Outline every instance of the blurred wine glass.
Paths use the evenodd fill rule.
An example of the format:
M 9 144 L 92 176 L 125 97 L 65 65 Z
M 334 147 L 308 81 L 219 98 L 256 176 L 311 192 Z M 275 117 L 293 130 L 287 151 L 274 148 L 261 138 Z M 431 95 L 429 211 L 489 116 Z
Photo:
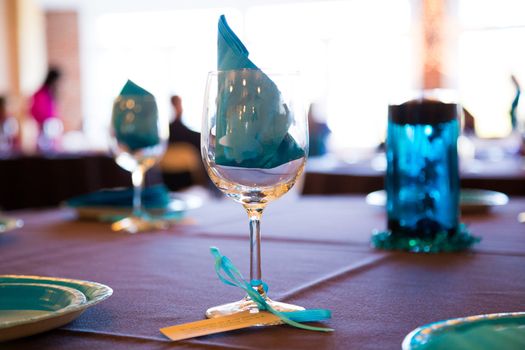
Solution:
M 0 155 L 5 154 L 9 154 L 15 147 L 16 139 L 19 132 L 19 125 L 17 119 L 14 117 L 9 115 L 7 109 L 7 101 L 5 97 L 0 95 Z
M 155 220 L 144 211 L 141 198 L 144 185 L 145 173 L 160 160 L 166 149 L 168 134 L 168 119 L 160 118 L 154 96 L 148 93 L 143 94 L 133 94 L 121 95 L 114 101 L 110 131 L 111 139 L 111 148 L 117 164 L 131 173 L 133 188 L 133 210 L 131 216 L 115 222 L 111 227 L 115 230 L 123 230 L 133 233 L 146 230 L 166 227 L 166 223 L 160 220 Z

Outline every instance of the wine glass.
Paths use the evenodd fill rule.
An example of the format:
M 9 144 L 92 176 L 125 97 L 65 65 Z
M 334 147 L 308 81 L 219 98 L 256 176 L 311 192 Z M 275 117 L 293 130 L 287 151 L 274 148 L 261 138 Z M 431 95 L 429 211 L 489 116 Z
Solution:
M 243 205 L 249 217 L 250 239 L 250 279 L 252 287 L 264 297 L 270 306 L 279 311 L 291 311 L 304 310 L 299 306 L 272 301 L 266 295 L 261 273 L 260 224 L 263 211 L 269 202 L 282 196 L 290 190 L 304 170 L 308 149 L 308 131 L 306 115 L 299 99 L 299 77 L 298 73 L 274 74 L 266 74 L 258 69 L 241 69 L 236 70 L 209 72 L 205 97 L 201 141 L 201 152 L 205 167 L 212 181 L 226 196 Z M 239 301 L 207 309 L 206 317 L 213 318 L 247 310 L 256 311 L 257 305 L 247 296 Z
M 121 95 L 114 100 L 110 132 L 111 139 L 110 144 L 117 164 L 124 169 L 131 172 L 133 188 L 133 210 L 131 216 L 112 223 L 112 229 L 116 231 L 124 230 L 133 233 L 148 230 L 165 228 L 168 224 L 161 220 L 155 220 L 144 211 L 141 198 L 144 182 L 145 173 L 160 160 L 165 151 L 169 132 L 167 119 L 159 117 L 157 106 L 153 94 L 140 94 Z

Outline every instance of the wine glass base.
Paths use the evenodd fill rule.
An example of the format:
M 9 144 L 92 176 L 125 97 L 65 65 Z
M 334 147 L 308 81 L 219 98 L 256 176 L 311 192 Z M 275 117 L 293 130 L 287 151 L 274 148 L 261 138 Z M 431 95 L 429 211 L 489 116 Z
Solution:
M 257 306 L 249 297 L 245 297 L 239 301 L 225 304 L 217 306 L 210 308 L 206 311 L 206 318 L 215 318 L 229 315 L 245 311 L 249 311 L 255 313 L 260 311 Z M 267 297 L 265 297 L 266 302 L 274 309 L 281 312 L 288 312 L 305 310 L 303 307 L 291 304 L 280 302 L 274 301 Z M 258 324 L 254 326 L 263 326 L 268 324 Z M 282 322 L 277 322 L 274 324 L 278 324 Z
M 17 228 L 21 228 L 24 224 L 22 220 L 8 217 L 4 217 L 0 216 L 0 233 L 7 232 L 13 230 Z
M 146 231 L 162 230 L 168 228 L 169 224 L 165 221 L 159 220 L 152 220 L 151 218 L 145 217 L 130 216 L 119 220 L 113 223 L 111 227 L 113 231 L 122 231 L 127 232 L 133 234 Z

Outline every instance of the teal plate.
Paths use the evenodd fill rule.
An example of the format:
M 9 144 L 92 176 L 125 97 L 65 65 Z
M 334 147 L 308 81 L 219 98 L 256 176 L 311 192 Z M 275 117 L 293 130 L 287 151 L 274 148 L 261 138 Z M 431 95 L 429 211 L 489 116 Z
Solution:
M 165 207 L 152 207 L 146 208 L 146 212 L 157 218 L 163 218 L 167 220 L 179 220 L 183 218 L 188 210 L 196 209 L 202 205 L 202 199 L 194 195 L 182 193 L 170 193 L 170 199 L 168 203 Z M 79 206 L 71 206 L 77 213 L 79 219 L 86 220 L 114 221 L 132 214 L 132 207 L 104 206 Z
M 63 319 L 65 322 L 50 328 L 44 329 L 48 330 L 65 324 L 75 319 L 88 308 L 108 298 L 112 295 L 113 291 L 110 287 L 99 283 L 88 281 L 69 279 L 35 276 L 13 275 L 0 275 L 0 284 L 4 285 L 9 284 L 25 284 L 35 284 L 59 288 L 63 287 L 78 291 L 85 296 L 85 302 L 71 307 L 65 315 Z M 3 341 L 41 332 L 44 330 L 40 330 L 26 334 L 22 333 L 15 336 L 9 335 L 7 331 L 0 326 L 0 341 Z M 60 322 L 61 314 L 55 314 Z M 31 323 L 29 319 L 25 320 L 29 324 Z
M 4 341 L 38 333 L 62 326 L 78 316 L 77 314 L 78 308 L 86 303 L 86 298 L 83 293 L 75 289 L 67 287 L 55 285 L 24 283 L 0 283 L 0 341 Z
M 113 294 L 113 290 L 109 287 L 99 283 L 89 281 L 70 279 L 22 275 L 0 275 L 0 283 L 4 284 L 7 283 L 31 283 L 55 285 L 63 286 L 75 289 L 81 292 L 85 295 L 87 300 L 85 304 L 87 306 L 92 306 L 106 299 Z
M 462 350 L 487 350 L 492 349 L 521 350 L 525 349 L 525 312 L 516 312 L 514 313 L 503 313 L 480 315 L 441 321 L 429 324 L 416 329 L 406 336 L 402 344 L 402 350 L 443 350 L 447 349 Z

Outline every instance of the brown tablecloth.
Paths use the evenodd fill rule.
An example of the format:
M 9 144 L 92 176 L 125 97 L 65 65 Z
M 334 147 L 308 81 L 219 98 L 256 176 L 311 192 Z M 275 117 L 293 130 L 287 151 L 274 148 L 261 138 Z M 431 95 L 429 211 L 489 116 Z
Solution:
M 158 331 L 160 327 L 202 319 L 205 308 L 242 298 L 241 290 L 221 284 L 215 275 L 209 249 L 211 245 L 218 246 L 244 273 L 248 274 L 247 218 L 240 206 L 230 201 L 211 202 L 187 214 L 196 224 L 178 226 L 166 231 L 134 235 L 110 232 L 108 224 L 76 221 L 74 212 L 68 209 L 12 212 L 25 220 L 24 228 L 0 236 L 0 274 L 28 274 L 92 280 L 111 286 L 115 292 L 111 298 L 89 309 L 75 321 L 64 327 L 39 335 L 0 344 L 0 349 L 218 349 L 399 349 L 404 336 L 417 326 L 443 319 L 484 313 L 524 311 L 525 293 L 525 225 L 518 224 L 516 217 L 519 211 L 525 210 L 525 198 L 513 198 L 507 206 L 496 208 L 489 214 L 471 215 L 463 218 L 473 232 L 484 239 L 471 252 L 453 254 L 423 255 L 377 251 L 369 247 L 370 232 L 376 228 L 384 228 L 384 215 L 381 210 L 366 205 L 362 196 L 337 197 L 303 197 L 297 201 L 285 197 L 269 206 L 263 220 L 263 277 L 270 287 L 270 296 L 275 299 L 302 305 L 308 308 L 330 308 L 334 317 L 325 324 L 336 329 L 330 334 L 306 331 L 284 326 L 248 329 L 172 343 L 168 342 Z
M 30 155 L 13 155 L 7 158 L 0 158 L 0 210 L 14 210 L 18 209 L 56 206 L 68 199 L 75 196 L 96 191 L 103 188 L 124 187 L 131 187 L 131 177 L 130 173 L 120 168 L 109 154 L 101 153 L 84 153 L 80 154 Z M 160 169 L 154 168 L 146 173 L 146 184 L 155 184 L 162 181 Z

